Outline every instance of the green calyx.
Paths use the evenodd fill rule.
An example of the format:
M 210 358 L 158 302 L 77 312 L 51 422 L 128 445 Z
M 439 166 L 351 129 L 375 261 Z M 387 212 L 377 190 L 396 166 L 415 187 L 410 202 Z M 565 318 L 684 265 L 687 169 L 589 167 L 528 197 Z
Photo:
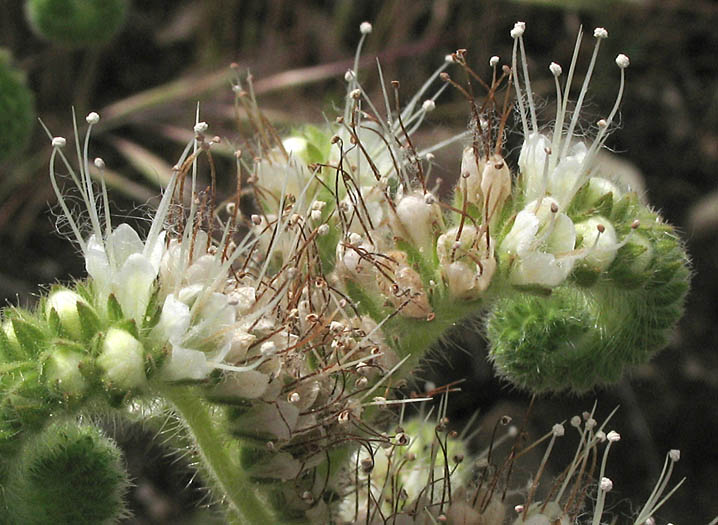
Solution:
M 4 50 L 0 49 L 0 163 L 8 159 L 22 151 L 29 139 L 33 129 L 35 117 L 34 100 L 33 94 L 26 84 L 24 74 L 10 65 L 10 57 Z
M 26 15 L 31 26 L 38 35 L 48 40 L 70 47 L 80 47 L 100 44 L 108 41 L 121 29 L 126 17 L 128 5 L 127 0 L 26 0 Z

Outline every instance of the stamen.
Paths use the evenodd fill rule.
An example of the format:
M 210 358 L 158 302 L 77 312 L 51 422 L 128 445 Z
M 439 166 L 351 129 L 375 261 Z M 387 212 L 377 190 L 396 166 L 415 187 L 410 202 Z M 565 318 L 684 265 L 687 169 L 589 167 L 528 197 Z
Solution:
M 536 114 L 531 87 L 525 50 L 522 36 L 519 36 L 519 43 L 522 60 L 522 65 L 527 94 L 528 103 L 530 109 L 533 131 L 538 131 L 537 119 Z
M 556 117 L 552 140 L 552 151 L 558 152 L 561 145 L 563 120 L 564 116 L 559 77 L 562 73 L 562 69 L 560 65 L 554 62 L 549 65 L 549 69 L 554 77 L 556 92 Z M 551 170 L 555 165 L 550 161 L 549 164 Z M 550 151 L 548 156 L 551 157 Z
M 516 90 L 519 107 L 523 126 L 524 136 L 527 137 L 531 134 L 528 126 L 526 112 L 524 105 L 518 74 L 518 62 L 517 57 L 518 41 L 525 29 L 525 22 L 516 22 L 510 34 L 514 41 L 512 52 L 512 64 L 511 69 L 514 80 L 514 85 Z
M 601 41 L 609 35 L 603 28 L 596 28 L 594 35 L 596 42 L 590 63 L 578 98 L 573 112 L 571 121 L 567 133 L 567 137 L 561 153 L 561 158 L 566 156 L 575 128 L 577 124 L 584 98 L 588 92 L 588 88 L 594 68 Z
M 627 55 L 619 54 L 616 59 L 616 63 L 621 72 L 619 90 L 613 107 L 608 117 L 603 122 L 605 123 L 601 126 L 599 120 L 599 131 L 586 157 L 585 163 L 587 164 L 591 162 L 597 153 L 598 149 L 604 145 L 608 129 L 614 118 L 617 112 L 621 102 L 625 85 L 625 70 L 628 66 L 630 62 Z
M 558 129 L 559 137 L 559 144 L 563 139 L 563 126 L 567 108 L 572 81 L 576 66 L 583 32 L 581 26 L 579 29 L 565 85 L 563 97 L 563 102 L 561 106 L 561 110 L 554 129 L 554 134 Z M 551 159 L 551 169 L 555 168 L 561 158 L 561 152 L 563 148 L 556 147 L 554 150 L 556 157 Z M 570 134 L 567 137 L 567 142 L 570 143 Z

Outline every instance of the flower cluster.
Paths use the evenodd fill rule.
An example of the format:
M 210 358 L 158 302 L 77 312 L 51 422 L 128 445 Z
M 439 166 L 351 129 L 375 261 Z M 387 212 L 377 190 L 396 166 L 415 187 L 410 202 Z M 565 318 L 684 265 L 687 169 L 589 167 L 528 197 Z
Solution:
M 602 175 L 598 156 L 621 102 L 628 58 L 619 54 L 620 85 L 616 103 L 589 146 L 574 135 L 605 29 L 595 29 L 596 45 L 581 90 L 570 111 L 569 96 L 581 42 L 580 33 L 564 88 L 560 87 L 561 66 L 548 66 L 556 82 L 557 112 L 553 128 L 539 128 L 523 42 L 525 24 L 518 22 L 511 32 L 514 44 L 511 67 L 492 56 L 490 83 L 469 67 L 465 49 L 452 54 L 404 106 L 398 81 L 386 86 L 379 68 L 384 110 L 380 111 L 359 81 L 359 53 L 372 25 L 364 23 L 354 68 L 347 71 L 344 113 L 323 128 L 304 127 L 285 139 L 267 123 L 250 88 L 238 79 L 234 86 L 237 107 L 257 129 L 251 158 L 237 151 L 237 169 L 250 182 L 257 206 L 248 213 L 235 201 L 217 207 L 213 147 L 221 138 L 207 136 L 208 125 L 197 118 L 193 136 L 175 166 L 146 234 L 127 224 L 113 225 L 101 158 L 90 161 L 90 135 L 101 116 L 90 112 L 84 142 L 76 131 L 77 169 L 65 154 L 66 139 L 51 136 L 50 178 L 67 225 L 84 258 L 88 280 L 54 288 L 35 310 L 9 309 L 3 314 L 0 349 L 4 369 L 0 382 L 0 445 L 18 455 L 21 439 L 43 430 L 47 419 L 103 400 L 120 409 L 138 395 L 167 404 L 183 424 L 190 453 L 202 458 L 209 483 L 226 496 L 231 516 L 249 523 L 275 519 L 380 523 L 501 522 L 510 515 L 505 498 L 520 436 L 513 426 L 471 461 L 464 440 L 449 429 L 445 414 L 449 386 L 407 399 L 401 388 L 432 345 L 460 320 L 486 310 L 486 329 L 498 373 L 519 387 L 536 392 L 586 389 L 619 378 L 625 366 L 646 360 L 664 341 L 680 314 L 690 275 L 684 249 L 670 226 L 626 188 Z M 571 422 L 581 437 L 575 457 L 547 500 L 538 502 L 536 489 L 553 445 L 566 432 L 561 424 L 551 429 L 546 455 L 518 511 L 517 523 L 571 523 L 582 510 L 593 468 L 586 470 L 600 443 L 606 442 L 593 521 L 599 523 L 611 481 L 604 476 L 608 449 L 616 439 L 588 415 Z M 471 116 L 469 130 L 439 144 L 420 148 L 414 136 L 447 88 L 456 89 L 467 101 Z M 465 142 L 452 201 L 442 202 L 432 171 L 434 151 L 452 142 Z M 524 137 L 516 171 L 503 153 L 514 86 Z M 429 400 L 445 392 L 437 421 L 403 419 L 406 404 Z M 61 163 L 88 213 L 86 222 L 73 213 L 57 178 Z M 496 463 L 492 450 L 511 437 L 515 442 L 505 461 Z M 402 407 L 402 425 L 394 433 L 384 431 L 396 407 Z M 449 67 L 461 68 L 471 80 L 465 88 L 450 76 Z M 658 506 L 665 479 L 640 515 L 649 515 Z M 475 97 L 471 81 L 483 85 L 484 101 Z M 201 191 L 205 158 L 211 183 Z

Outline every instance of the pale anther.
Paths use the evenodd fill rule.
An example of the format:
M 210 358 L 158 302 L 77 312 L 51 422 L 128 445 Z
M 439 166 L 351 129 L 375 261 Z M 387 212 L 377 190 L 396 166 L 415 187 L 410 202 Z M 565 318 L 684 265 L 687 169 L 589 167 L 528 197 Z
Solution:
M 630 61 L 628 56 L 624 54 L 618 54 L 615 60 L 618 67 L 622 69 L 626 68 L 630 65 Z
M 100 119 L 100 118 L 99 114 L 95 112 L 90 112 L 86 117 L 86 122 L 93 125 L 98 123 Z

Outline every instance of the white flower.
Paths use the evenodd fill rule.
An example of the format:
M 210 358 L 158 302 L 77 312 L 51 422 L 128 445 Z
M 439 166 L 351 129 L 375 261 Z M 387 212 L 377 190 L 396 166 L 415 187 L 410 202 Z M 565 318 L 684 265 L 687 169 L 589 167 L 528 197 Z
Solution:
M 533 201 L 517 214 L 513 226 L 501 244 L 499 252 L 508 258 L 510 268 L 509 279 L 515 285 L 536 285 L 552 288 L 562 283 L 568 276 L 572 270 L 577 257 L 573 252 L 576 240 L 576 232 L 572 221 L 565 213 L 561 212 L 557 202 L 553 199 L 547 197 L 537 201 Z
M 153 246 L 148 246 L 133 228 L 123 223 L 104 238 L 93 234 L 88 241 L 84 253 L 87 272 L 92 279 L 100 306 L 106 305 L 106 299 L 110 294 L 114 294 L 122 309 L 124 316 L 134 319 L 141 324 L 154 289 L 164 248 L 164 239 L 165 233 L 161 232 Z
M 75 172 L 61 150 L 62 144 L 54 139 L 50 176 L 60 205 L 83 253 L 93 296 L 93 304 L 106 323 L 109 313 L 108 298 L 113 295 L 121 308 L 124 319 L 133 319 L 138 332 L 137 337 L 124 330 L 110 328 L 106 335 L 97 362 L 110 384 L 128 389 L 142 386 L 145 381 L 145 349 L 157 347 L 170 352 L 161 373 L 165 380 L 205 379 L 214 367 L 226 366 L 222 361 L 230 351 L 235 334 L 237 310 L 224 290 L 229 269 L 250 241 L 243 242 L 240 247 L 229 251 L 217 247 L 204 231 L 195 227 L 197 212 L 193 203 L 181 236 L 166 242 L 166 221 L 180 174 L 178 168 L 174 171 L 153 219 L 148 233 L 144 238 L 127 223 L 111 228 L 108 193 L 101 177 L 100 200 L 94 195 L 97 191 L 90 177 L 90 166 L 87 146 L 79 160 L 79 174 Z M 70 211 L 55 179 L 55 165 L 58 155 L 69 170 L 90 217 L 91 234 L 86 240 L 74 216 Z M 74 336 L 80 331 L 79 320 L 75 322 L 77 303 L 84 300 L 72 292 L 61 291 L 51 295 L 47 305 L 48 311 L 55 310 L 66 328 Z M 150 330 L 146 329 L 146 321 L 157 313 L 146 311 L 154 295 L 160 307 L 158 323 Z M 176 166 L 182 166 L 193 145 L 191 141 Z M 197 134 L 206 131 L 206 124 L 200 122 L 194 127 Z M 91 127 L 100 117 L 93 113 L 86 118 Z M 96 204 L 97 199 L 104 204 L 99 210 Z M 84 142 L 89 143 L 89 128 Z

